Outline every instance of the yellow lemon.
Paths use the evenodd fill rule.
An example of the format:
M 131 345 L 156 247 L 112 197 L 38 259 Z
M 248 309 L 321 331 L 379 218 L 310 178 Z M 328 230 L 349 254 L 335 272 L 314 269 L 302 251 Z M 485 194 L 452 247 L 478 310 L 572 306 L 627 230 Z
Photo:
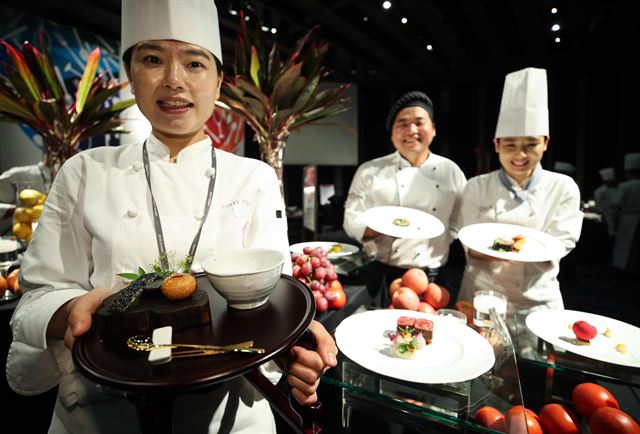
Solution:
M 17 207 L 14 212 L 14 218 L 15 222 L 22 223 L 30 223 L 32 219 L 32 213 L 31 209 L 23 207 Z
M 22 223 L 18 222 L 13 225 L 13 232 L 17 239 L 22 240 L 27 240 L 31 238 L 32 232 L 32 227 L 30 223 Z
M 46 194 L 41 194 L 41 195 L 38 201 L 38 205 L 40 205 L 44 204 L 45 200 L 46 200 L 47 196 Z
M 25 206 L 31 206 L 35 205 L 39 203 L 43 195 L 43 193 L 33 189 L 25 189 L 19 192 L 19 198 L 21 203 Z
M 42 213 L 44 206 L 45 205 L 39 204 L 38 204 L 29 209 L 29 213 L 31 216 L 33 220 L 38 220 L 40 217 Z

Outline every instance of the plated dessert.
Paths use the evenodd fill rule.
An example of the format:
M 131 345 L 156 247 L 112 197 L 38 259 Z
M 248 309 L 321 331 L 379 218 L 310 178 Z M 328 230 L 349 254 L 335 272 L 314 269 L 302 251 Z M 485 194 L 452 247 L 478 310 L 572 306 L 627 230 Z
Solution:
M 496 238 L 493 242 L 491 249 L 500 252 L 520 252 L 524 246 L 526 239 L 524 235 L 520 234 L 510 238 Z

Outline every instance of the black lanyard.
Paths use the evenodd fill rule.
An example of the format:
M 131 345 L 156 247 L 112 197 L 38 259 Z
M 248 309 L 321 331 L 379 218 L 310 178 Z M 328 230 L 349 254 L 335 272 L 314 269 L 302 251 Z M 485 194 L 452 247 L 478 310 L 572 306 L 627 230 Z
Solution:
M 143 146 L 143 158 L 145 173 L 151 198 L 153 209 L 154 223 L 159 254 L 162 267 L 167 271 L 169 268 L 162 228 L 158 210 L 152 191 L 149 159 L 146 147 L 146 140 Z M 215 148 L 211 145 L 211 166 L 213 170 L 213 174 L 210 178 L 207 196 L 205 202 L 204 213 L 198 230 L 192 242 L 187 259 L 186 268 L 190 268 L 194 258 L 203 226 L 209 212 L 212 200 L 215 185 L 216 175 L 216 161 Z

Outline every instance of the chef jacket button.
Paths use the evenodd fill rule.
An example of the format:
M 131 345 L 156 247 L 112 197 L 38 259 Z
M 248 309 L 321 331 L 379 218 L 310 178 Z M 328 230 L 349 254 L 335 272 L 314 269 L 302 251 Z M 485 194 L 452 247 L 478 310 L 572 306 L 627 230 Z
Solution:
M 205 176 L 209 178 L 211 178 L 215 176 L 216 171 L 214 168 L 210 167 L 205 170 Z
M 439 186 L 440 185 L 436 184 L 436 188 L 439 188 Z
M 436 209 L 435 207 L 431 209 L 433 210 L 431 211 L 434 211 L 435 213 Z
M 137 216 L 138 214 L 138 210 L 134 209 L 129 209 L 127 212 L 127 216 L 131 218 L 133 218 Z
M 141 163 L 138 161 L 137 161 L 133 163 L 131 167 L 136 172 L 142 169 L 142 163 Z
M 432 171 L 435 171 L 436 169 L 436 167 L 434 167 L 433 166 Z
M 204 213 L 201 211 L 196 211 L 194 214 L 194 218 L 197 220 L 202 220 L 204 216 Z

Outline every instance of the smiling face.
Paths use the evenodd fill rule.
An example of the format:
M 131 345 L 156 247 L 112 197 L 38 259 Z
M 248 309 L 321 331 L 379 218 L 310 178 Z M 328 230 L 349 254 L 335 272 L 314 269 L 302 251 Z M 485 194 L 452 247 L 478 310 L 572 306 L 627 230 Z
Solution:
M 214 58 L 209 51 L 198 46 L 171 40 L 144 41 L 133 48 L 130 65 L 126 71 L 137 103 L 141 111 L 150 122 L 154 136 L 169 146 L 176 144 L 185 146 L 205 138 L 204 125 L 213 112 L 215 102 L 219 97 L 222 80 L 222 73 L 218 71 Z
M 407 107 L 400 111 L 396 117 L 392 126 L 391 139 L 394 146 L 404 158 L 411 162 L 413 166 L 418 166 L 428 158 L 429 154 L 429 147 L 433 140 L 436 134 L 435 126 L 428 112 L 421 107 Z
M 495 150 L 499 155 L 499 159 L 502 166 L 507 174 L 521 185 L 527 179 L 531 176 L 535 168 L 542 158 L 548 144 L 549 138 L 545 136 L 528 136 L 524 137 L 510 137 L 494 139 Z

